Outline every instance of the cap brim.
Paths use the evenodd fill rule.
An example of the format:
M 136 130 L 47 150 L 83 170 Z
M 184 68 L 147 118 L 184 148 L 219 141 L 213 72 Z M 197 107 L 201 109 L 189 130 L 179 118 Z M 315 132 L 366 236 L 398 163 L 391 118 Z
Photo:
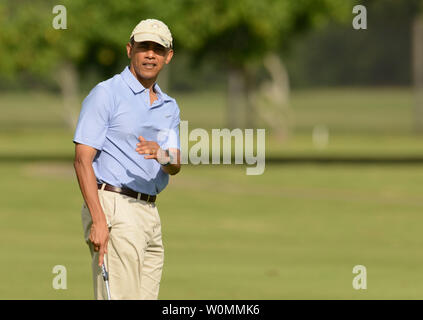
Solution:
M 134 35 L 134 39 L 136 42 L 140 42 L 151 41 L 159 44 L 166 48 L 170 48 L 170 46 L 171 46 L 169 42 L 159 36 L 155 34 L 145 33 L 139 33 L 141 34 L 136 34 Z

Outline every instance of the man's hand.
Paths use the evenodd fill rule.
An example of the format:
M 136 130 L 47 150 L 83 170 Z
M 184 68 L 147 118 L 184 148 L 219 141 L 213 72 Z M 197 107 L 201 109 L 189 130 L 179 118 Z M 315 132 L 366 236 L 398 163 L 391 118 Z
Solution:
M 146 141 L 144 137 L 141 136 L 138 138 L 140 142 L 137 145 L 136 151 L 140 154 L 147 154 L 143 157 L 146 159 L 155 159 L 158 163 L 162 165 L 161 168 L 163 171 L 171 175 L 175 175 L 179 172 L 181 167 L 180 162 L 180 151 L 177 149 L 168 149 L 169 153 L 162 149 L 160 147 L 156 142 L 152 141 Z M 170 152 L 173 156 L 173 160 L 169 155 Z
M 161 164 L 165 163 L 169 161 L 169 157 L 167 156 L 166 151 L 161 149 L 159 145 L 156 142 L 152 141 L 146 141 L 144 137 L 141 136 L 138 138 L 140 142 L 137 145 L 136 151 L 140 154 L 146 154 L 145 159 L 154 159 L 160 163 Z
M 103 263 L 104 259 L 104 254 L 107 254 L 107 247 L 109 238 L 109 234 L 108 227 L 106 223 L 101 223 L 97 224 L 93 223 L 90 230 L 90 234 L 89 239 L 92 243 L 94 248 L 94 251 L 99 252 L 99 265 L 100 267 Z

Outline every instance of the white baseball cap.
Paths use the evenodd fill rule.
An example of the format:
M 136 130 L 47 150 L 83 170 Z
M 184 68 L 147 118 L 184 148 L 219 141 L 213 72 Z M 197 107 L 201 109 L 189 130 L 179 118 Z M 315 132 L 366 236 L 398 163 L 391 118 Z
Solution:
M 173 39 L 170 31 L 166 24 L 159 20 L 155 19 L 146 19 L 137 24 L 137 25 L 132 32 L 130 38 L 134 37 L 134 40 L 137 42 L 150 41 L 155 42 L 167 48 L 172 48 L 172 43 Z

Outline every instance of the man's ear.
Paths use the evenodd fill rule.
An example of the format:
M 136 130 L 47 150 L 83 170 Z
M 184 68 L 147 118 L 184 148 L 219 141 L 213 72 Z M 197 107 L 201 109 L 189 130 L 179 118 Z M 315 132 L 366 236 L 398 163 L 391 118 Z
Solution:
M 131 58 L 131 51 L 132 47 L 130 43 L 128 42 L 126 46 L 127 54 L 128 58 Z
M 167 54 L 165 62 L 166 64 L 170 64 L 168 63 L 170 62 L 172 58 L 174 53 L 173 49 L 170 49 Z

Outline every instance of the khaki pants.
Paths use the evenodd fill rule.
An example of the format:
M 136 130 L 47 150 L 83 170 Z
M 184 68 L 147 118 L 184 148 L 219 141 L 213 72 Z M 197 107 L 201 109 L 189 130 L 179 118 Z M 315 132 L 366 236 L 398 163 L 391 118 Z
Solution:
M 105 213 L 110 232 L 108 246 L 108 252 L 104 260 L 109 276 L 109 283 L 111 295 L 111 299 L 150 299 L 158 299 L 159 288 L 164 258 L 164 251 L 162 242 L 160 218 L 156 206 L 147 202 L 109 191 L 99 190 L 99 199 Z M 102 300 L 107 300 L 107 293 L 104 281 L 101 274 L 101 269 L 98 265 L 98 257 L 99 253 L 94 251 L 92 244 L 89 240 L 90 229 L 92 224 L 91 214 L 84 203 L 82 210 L 82 221 L 85 240 L 89 247 L 92 259 L 92 267 L 95 299 Z

